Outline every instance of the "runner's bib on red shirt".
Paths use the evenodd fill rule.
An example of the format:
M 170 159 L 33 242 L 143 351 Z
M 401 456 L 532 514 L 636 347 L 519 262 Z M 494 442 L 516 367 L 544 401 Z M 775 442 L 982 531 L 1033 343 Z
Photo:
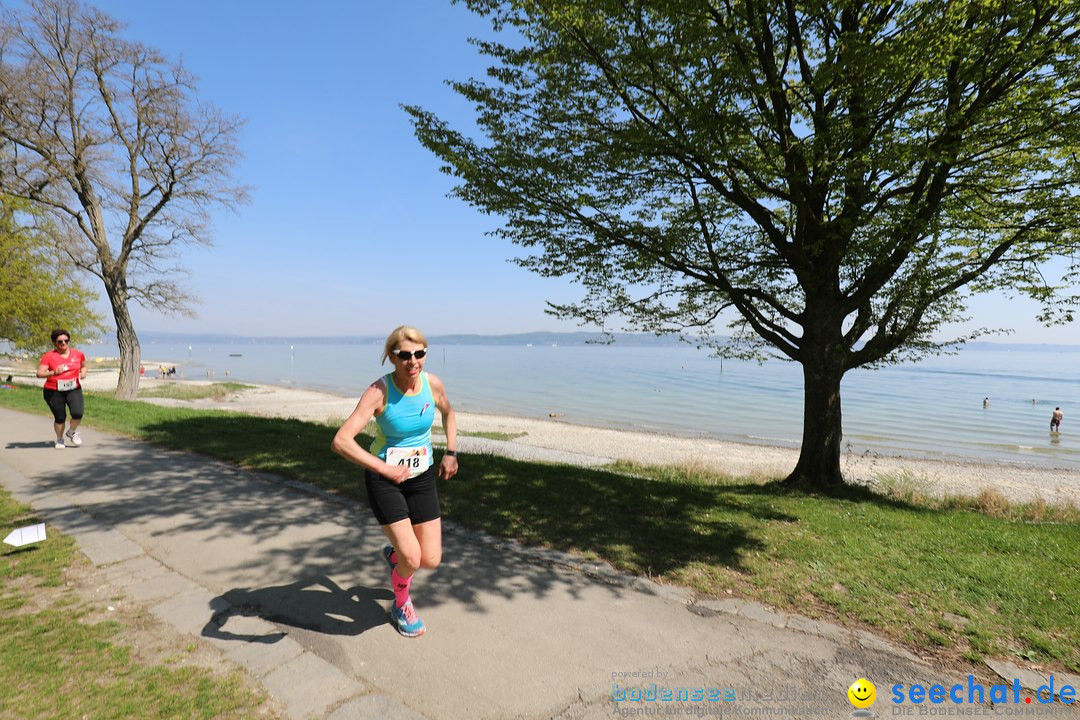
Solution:
M 51 373 L 61 366 L 67 365 L 66 371 L 58 375 L 49 376 L 45 381 L 44 388 L 62 391 L 70 391 L 80 387 L 79 374 L 86 361 L 85 355 L 80 350 L 70 349 L 66 358 L 55 350 L 48 351 L 42 358 L 40 363 L 46 366 Z

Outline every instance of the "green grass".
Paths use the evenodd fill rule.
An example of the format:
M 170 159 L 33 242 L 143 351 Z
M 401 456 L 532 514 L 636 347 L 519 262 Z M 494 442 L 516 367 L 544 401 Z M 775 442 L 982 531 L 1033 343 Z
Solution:
M 505 441 L 509 441 L 527 436 L 527 432 L 519 432 L 513 433 L 493 431 L 463 431 L 459 429 L 457 435 L 463 437 L 476 437 L 494 440 Z M 432 428 L 433 435 L 438 436 L 444 436 L 442 429 L 437 426 Z
M 663 582 L 683 584 L 706 596 L 744 596 L 787 610 L 851 626 L 866 627 L 945 658 L 1013 657 L 1080 672 L 1080 586 L 1074 572 L 1080 564 L 1080 519 L 1075 508 L 1007 504 L 991 494 L 976 498 L 927 499 L 894 482 L 891 496 L 855 487 L 827 496 L 785 490 L 778 484 L 729 478 L 697 470 L 619 464 L 597 469 L 524 462 L 488 455 L 462 455 L 460 476 L 440 487 L 445 516 L 461 525 L 532 544 L 572 551 Z M 362 473 L 328 451 L 336 427 L 323 424 L 121 402 L 100 394 L 87 394 L 87 422 L 93 426 L 109 428 L 170 447 L 192 450 L 307 482 L 350 497 L 363 498 Z M 41 412 L 46 410 L 36 390 L 0 391 L 0 404 Z M 967 619 L 954 624 L 944 619 L 944 612 Z
M 459 431 L 459 435 L 463 436 L 484 438 L 489 439 L 503 441 L 509 441 L 527 436 L 526 432 L 509 433 L 505 432 L 489 431 L 481 431 L 471 432 Z
M 139 394 L 140 398 L 167 398 L 185 400 L 190 400 L 210 398 L 220 400 L 230 395 L 254 387 L 252 386 L 234 382 L 214 383 L 208 385 L 185 383 L 173 383 L 168 382 L 164 384 L 147 387 L 140 387 Z
M 115 621 L 93 621 L 93 606 L 78 597 L 65 583 L 66 574 L 79 563 L 88 563 L 76 553 L 73 540 L 50 527 L 46 541 L 18 548 L 5 547 L 0 554 L 0 678 L 0 718 L 162 718 L 248 718 L 262 713 L 263 700 L 246 688 L 238 674 L 222 676 L 194 667 L 179 668 L 137 662 L 130 648 L 114 639 L 125 628 Z M 27 507 L 17 503 L 0 487 L 0 528 L 18 527 L 43 521 Z

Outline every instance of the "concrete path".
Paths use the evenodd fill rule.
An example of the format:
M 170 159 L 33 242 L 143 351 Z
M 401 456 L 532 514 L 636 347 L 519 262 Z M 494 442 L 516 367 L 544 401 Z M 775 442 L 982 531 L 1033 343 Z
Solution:
M 297 718 L 463 718 L 600 718 L 659 714 L 685 716 L 762 714 L 796 718 L 848 716 L 853 710 L 845 691 L 855 679 L 866 676 L 878 684 L 877 716 L 893 714 L 888 688 L 894 684 L 967 683 L 966 674 L 944 672 L 870 635 L 769 611 L 759 605 L 732 600 L 695 602 L 687 593 L 590 566 L 560 553 L 535 552 L 448 526 L 443 566 L 418 576 L 412 595 L 429 632 L 419 639 L 402 639 L 388 623 L 388 572 L 379 552 L 385 539 L 365 506 L 327 496 L 317 490 L 193 455 L 166 450 L 83 426 L 83 447 L 53 450 L 49 418 L 0 410 L 0 482 L 20 500 L 32 504 L 51 526 L 74 536 L 103 579 L 182 631 L 201 638 L 247 669 Z M 688 701 L 645 701 L 654 689 L 688 689 Z M 719 699 L 694 699 L 693 688 L 715 689 Z M 468 482 L 468 456 L 456 481 Z

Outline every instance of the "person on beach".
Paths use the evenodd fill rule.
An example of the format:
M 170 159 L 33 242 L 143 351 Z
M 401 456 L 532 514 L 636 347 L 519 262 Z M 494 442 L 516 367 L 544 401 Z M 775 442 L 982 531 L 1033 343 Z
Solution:
M 1062 419 L 1063 419 L 1063 412 L 1060 407 L 1056 407 L 1052 414 L 1052 417 L 1050 423 L 1050 432 L 1059 432 Z
M 50 333 L 54 348 L 44 354 L 40 361 L 36 376 L 45 379 L 43 392 L 44 400 L 53 413 L 56 440 L 54 447 L 58 450 L 65 449 L 65 427 L 69 409 L 71 420 L 66 436 L 73 446 L 79 446 L 83 443 L 78 430 L 84 411 L 84 401 L 81 384 L 87 373 L 86 358 L 82 352 L 70 347 L 70 333 L 64 329 L 57 329 Z
M 394 370 L 370 385 L 333 439 L 331 449 L 348 460 L 365 468 L 365 486 L 374 515 L 392 544 L 383 548 L 383 556 L 391 569 L 391 581 L 395 599 L 390 615 L 397 631 L 406 637 L 417 637 L 427 630 L 413 607 L 410 591 L 414 574 L 419 568 L 434 569 L 440 564 L 442 555 L 441 516 L 435 478 L 448 480 L 458 472 L 456 418 L 441 379 L 423 370 L 428 349 L 424 335 L 415 327 L 401 326 L 391 332 L 385 342 L 382 362 L 391 361 Z M 436 408 L 440 412 L 446 437 L 446 450 L 436 472 L 431 441 L 431 429 Z M 373 416 L 377 426 L 376 439 L 366 451 L 355 441 Z

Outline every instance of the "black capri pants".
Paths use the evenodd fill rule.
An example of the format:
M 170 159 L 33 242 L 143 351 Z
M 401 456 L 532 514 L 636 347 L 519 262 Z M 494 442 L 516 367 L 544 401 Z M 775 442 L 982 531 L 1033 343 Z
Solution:
M 64 424 L 67 419 L 66 412 L 70 408 L 70 415 L 73 420 L 82 418 L 84 413 L 84 400 L 81 387 L 66 391 L 62 391 L 45 388 L 43 392 L 45 401 L 52 411 L 56 424 Z
M 376 518 L 380 525 L 388 525 L 407 518 L 415 525 L 441 518 L 441 514 L 436 485 L 436 467 L 433 463 L 423 474 L 406 480 L 399 485 L 373 471 L 365 469 L 365 484 L 370 505 Z

